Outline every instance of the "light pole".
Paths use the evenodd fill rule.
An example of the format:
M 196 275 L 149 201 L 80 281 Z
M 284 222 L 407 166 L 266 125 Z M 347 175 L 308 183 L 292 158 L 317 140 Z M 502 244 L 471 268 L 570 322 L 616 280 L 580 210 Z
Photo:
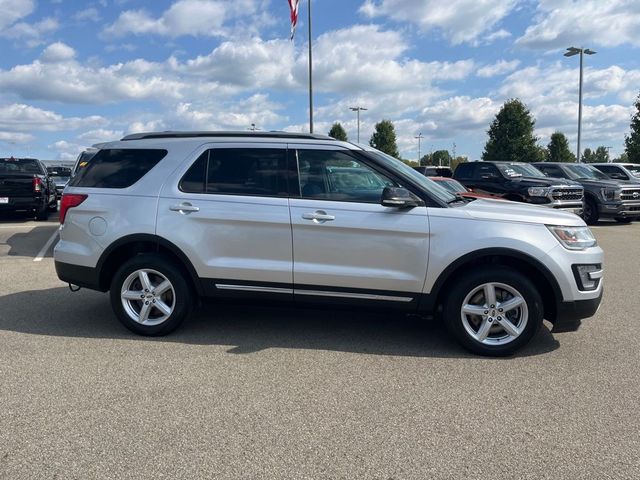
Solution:
M 418 166 L 420 166 L 421 156 L 421 139 L 424 138 L 421 132 L 416 136 L 413 138 L 416 138 L 418 141 Z
M 357 107 L 350 107 L 350 110 L 355 111 L 356 111 L 357 115 L 357 143 L 360 143 L 360 111 L 364 111 L 368 110 L 367 108 L 359 106 L 355 106 Z
M 579 88 L 579 97 L 578 120 L 577 152 L 576 158 L 578 163 L 580 162 L 581 129 L 582 107 L 582 100 L 583 78 L 583 54 L 592 55 L 598 52 L 588 49 L 573 47 L 568 47 L 566 52 L 564 54 L 565 57 L 570 57 L 579 54 L 580 56 L 580 65 Z

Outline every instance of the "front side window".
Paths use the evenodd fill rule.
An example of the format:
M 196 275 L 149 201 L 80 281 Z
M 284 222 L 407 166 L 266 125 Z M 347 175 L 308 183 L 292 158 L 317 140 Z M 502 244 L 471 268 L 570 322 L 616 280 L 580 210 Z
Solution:
M 286 151 L 282 149 L 256 148 L 222 148 L 205 151 L 192 165 L 182 178 L 179 185 L 180 190 L 187 193 L 229 194 L 251 196 L 287 196 L 286 163 Z
M 549 177 L 559 178 L 563 178 L 565 176 L 563 172 L 559 167 L 553 166 L 539 166 L 538 168 Z
M 70 182 L 70 186 L 104 188 L 126 188 L 134 184 L 153 168 L 167 154 L 167 150 L 159 149 L 105 149 L 99 151 L 84 168 L 79 169 L 76 175 Z
M 386 186 L 398 186 L 397 183 L 347 154 L 339 151 L 321 150 L 298 150 L 297 154 L 301 197 L 309 199 L 315 199 L 371 203 L 380 203 L 383 191 Z
M 492 164 L 486 165 L 478 165 L 476 172 L 476 177 L 482 179 L 500 178 L 500 175 L 496 166 Z M 518 174 L 514 171 L 512 169 L 504 170 L 501 167 L 500 169 L 505 175 L 509 177 L 516 176 L 521 176 L 521 174 Z

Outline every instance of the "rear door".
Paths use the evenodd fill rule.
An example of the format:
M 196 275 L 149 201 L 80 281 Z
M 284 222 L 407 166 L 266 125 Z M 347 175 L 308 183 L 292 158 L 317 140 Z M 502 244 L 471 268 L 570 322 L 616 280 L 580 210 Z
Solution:
M 353 152 L 330 146 L 289 145 L 293 169 L 299 172 L 297 187 L 299 196 L 292 195 L 290 202 L 293 237 L 294 286 L 296 299 L 327 299 L 352 302 L 385 303 L 408 307 L 415 304 L 422 290 L 427 269 L 429 242 L 429 225 L 426 206 L 403 210 L 381 206 L 381 195 L 385 186 L 398 186 L 397 182 L 383 173 L 364 158 L 354 156 Z
M 502 196 L 505 192 L 505 179 L 494 164 L 479 162 L 476 166 L 474 174 L 473 185 L 473 191 L 475 192 L 493 195 Z
M 292 242 L 286 173 L 286 144 L 212 144 L 197 153 L 190 162 L 185 163 L 163 188 L 159 201 L 158 211 L 157 234 L 178 246 L 190 259 L 199 276 L 203 279 L 206 292 L 213 295 L 266 293 L 292 298 Z

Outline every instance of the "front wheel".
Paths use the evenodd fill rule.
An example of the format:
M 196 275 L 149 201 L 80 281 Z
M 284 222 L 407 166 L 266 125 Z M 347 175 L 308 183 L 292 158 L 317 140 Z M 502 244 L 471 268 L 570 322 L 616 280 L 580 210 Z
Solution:
M 598 221 L 599 217 L 598 206 L 596 202 L 591 198 L 587 198 L 584 203 L 583 212 L 583 218 L 585 222 L 589 225 L 595 225 Z
M 448 330 L 465 348 L 477 354 L 489 356 L 502 356 L 511 355 L 528 343 L 541 326 L 543 318 L 543 305 L 541 297 L 534 285 L 525 277 L 512 269 L 500 266 L 488 266 L 479 271 L 464 276 L 451 288 L 444 302 L 444 317 Z
M 632 222 L 632 218 L 626 217 L 616 217 L 615 219 L 617 223 L 627 224 Z
M 177 328 L 190 313 L 193 296 L 190 286 L 181 270 L 172 262 L 162 256 L 154 254 L 142 254 L 130 259 L 118 270 L 113 279 L 110 290 L 111 307 L 120 321 L 131 331 L 146 336 L 160 336 L 168 334 Z

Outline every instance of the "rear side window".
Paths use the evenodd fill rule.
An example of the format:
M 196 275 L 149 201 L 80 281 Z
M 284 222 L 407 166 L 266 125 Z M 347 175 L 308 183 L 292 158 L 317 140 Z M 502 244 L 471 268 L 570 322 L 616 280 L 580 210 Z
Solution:
M 472 178 L 474 165 L 469 163 L 463 163 L 459 165 L 458 166 L 455 171 L 455 178 L 463 178 L 468 179 Z
M 286 150 L 263 148 L 227 149 L 212 149 L 205 152 L 198 158 L 181 179 L 179 186 L 181 191 L 188 193 L 228 194 L 252 196 L 288 196 L 286 172 Z
M 70 181 L 70 186 L 104 188 L 126 188 L 134 184 L 153 168 L 167 154 L 167 150 L 159 149 L 104 149 L 95 154 L 84 168 L 79 169 L 76 176 Z

